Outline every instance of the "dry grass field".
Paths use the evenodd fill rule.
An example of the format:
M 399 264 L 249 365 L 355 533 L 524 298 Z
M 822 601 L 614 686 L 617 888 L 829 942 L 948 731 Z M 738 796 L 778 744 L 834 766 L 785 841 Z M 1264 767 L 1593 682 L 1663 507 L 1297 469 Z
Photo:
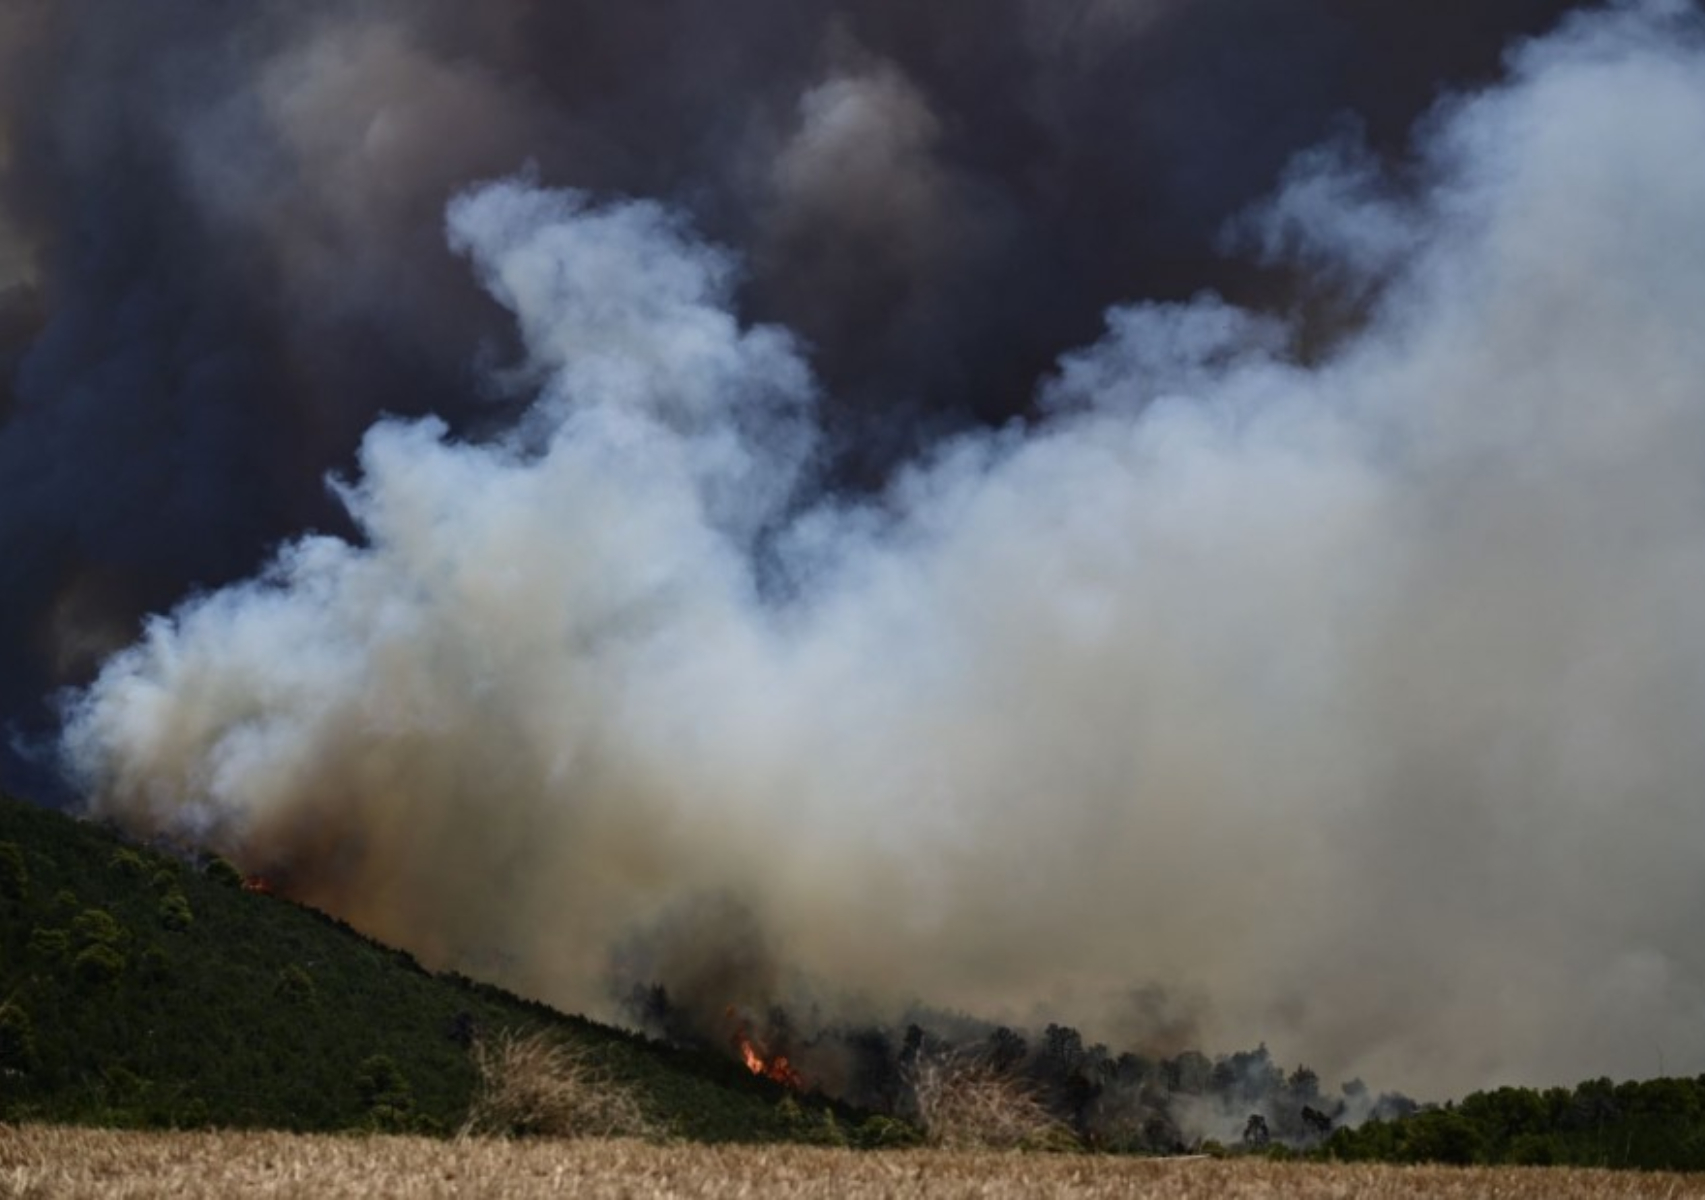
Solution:
M 1185 1199 L 1275 1197 L 1502 1197 L 1511 1200 L 1550 1200 L 1557 1197 L 1705 1197 L 1705 1177 L 1531 1169 L 1501 1170 L 1294 1165 L 1200 1159 L 1149 1160 L 941 1151 L 862 1153 L 802 1148 L 659 1145 L 625 1141 L 519 1142 L 479 1139 L 448 1142 L 403 1138 L 313 1137 L 225 1133 L 139 1134 L 57 1128 L 0 1126 L 0 1197 L 208 1198 L 471 1197 L 756 1197 L 1158 1197 Z

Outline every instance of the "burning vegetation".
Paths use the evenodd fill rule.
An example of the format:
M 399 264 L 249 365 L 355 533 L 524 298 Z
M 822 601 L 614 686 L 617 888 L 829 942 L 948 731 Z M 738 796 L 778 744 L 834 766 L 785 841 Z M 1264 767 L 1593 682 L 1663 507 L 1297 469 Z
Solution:
M 765 1078 L 794 1090 L 804 1090 L 804 1084 L 798 1072 L 793 1068 L 786 1054 L 767 1055 L 751 1038 L 743 1026 L 733 1036 L 733 1041 L 746 1067 L 752 1074 Z
M 1321 1145 L 1339 1128 L 1412 1114 L 1419 1106 L 1400 1094 L 1375 1095 L 1358 1080 L 1328 1090 L 1307 1066 L 1285 1071 L 1265 1047 L 1211 1058 L 1193 1049 L 1174 1054 L 1116 1051 L 1104 1044 L 1088 1043 L 1074 1027 L 1050 1023 L 1038 1035 L 956 1014 L 918 1010 L 903 1025 L 825 1026 L 807 1030 L 783 1005 L 721 1007 L 713 1020 L 672 999 L 667 987 L 655 985 L 631 991 L 628 1014 L 647 1031 L 685 1049 L 731 1055 L 750 1073 L 787 1088 L 914 1124 L 933 1144 L 1001 1146 L 1080 1145 L 1113 1152 L 1179 1153 L 1210 1145 L 1308 1149 Z

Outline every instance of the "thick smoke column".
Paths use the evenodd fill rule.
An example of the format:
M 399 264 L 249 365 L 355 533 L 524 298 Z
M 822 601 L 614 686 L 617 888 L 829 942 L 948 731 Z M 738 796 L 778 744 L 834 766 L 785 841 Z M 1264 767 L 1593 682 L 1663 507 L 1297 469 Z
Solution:
M 1134 297 L 1185 299 L 1207 285 L 1248 301 L 1279 296 L 1284 275 L 1221 258 L 1214 243 L 1223 221 L 1267 190 L 1285 161 L 1351 113 L 1387 153 L 1443 84 L 1491 75 L 1507 36 L 1540 28 L 1567 0 L 1481 0 L 1373 7 L 1332 0 L 1121 0 L 1064 6 L 1032 0 L 726 0 L 606 4 L 580 0 L 253 1 L 9 0 L 0 12 L 0 663 L 0 781 L 48 799 L 52 689 L 87 682 L 104 656 L 135 638 L 143 615 L 255 572 L 281 541 L 310 529 L 353 532 L 320 483 L 327 471 L 350 472 L 362 433 L 379 415 L 439 415 L 457 435 L 483 440 L 508 426 L 528 396 L 470 368 L 515 357 L 512 326 L 443 243 L 443 207 L 461 187 L 536 163 L 541 179 L 606 194 L 657 197 L 690 214 L 703 234 L 740 251 L 742 319 L 785 324 L 805 340 L 824 388 L 822 469 L 832 485 L 877 491 L 898 465 L 946 435 L 1030 413 L 1036 380 L 1062 351 L 1095 339 L 1105 306 Z
M 449 206 L 449 241 L 516 324 L 524 353 L 493 376 L 532 403 L 507 433 L 470 441 L 435 420 L 379 422 L 338 493 L 360 538 L 302 538 L 255 579 L 190 600 L 108 664 L 71 708 L 64 750 L 102 813 L 211 840 L 355 921 L 444 963 L 503 966 L 510 982 L 574 1006 L 600 1006 L 612 957 L 685 911 L 744 913 L 780 964 L 881 1006 L 913 998 L 1022 1018 L 1041 1002 L 1112 1038 L 1151 1005 L 1153 980 L 1202 996 L 1208 1045 L 1272 1042 L 1285 1056 L 1422 1089 L 1655 1070 L 1703 1063 L 1699 780 L 1705 777 L 1705 635 L 1696 601 L 1705 582 L 1705 273 L 1696 215 L 1705 209 L 1705 34 L 1691 5 L 1649 3 L 1578 18 L 1512 54 L 1506 83 L 1437 110 L 1400 177 L 1347 136 L 1294 160 L 1274 198 L 1235 226 L 1234 240 L 1364 299 L 1352 331 L 1300 362 L 1294 326 L 1214 297 L 1113 308 L 1100 341 L 1066 355 L 1040 394 L 1033 426 L 944 439 L 867 501 L 814 493 L 835 392 L 794 334 L 738 315 L 741 258 L 709 244 L 677 207 L 556 190 L 526 176 L 468 189 Z M 911 183 L 896 205 L 925 214 L 967 183 L 913 163 L 940 134 L 901 75 L 851 62 L 808 94 L 799 139 L 773 167 L 792 219 L 892 162 Z M 823 194 L 796 182 L 819 159 L 853 178 Z M 890 141 L 835 152 L 867 120 Z

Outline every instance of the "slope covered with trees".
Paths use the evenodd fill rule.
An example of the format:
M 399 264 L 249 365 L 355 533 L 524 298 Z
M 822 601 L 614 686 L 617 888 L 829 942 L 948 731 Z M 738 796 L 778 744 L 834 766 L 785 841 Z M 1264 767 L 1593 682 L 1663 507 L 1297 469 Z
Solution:
M 163 1127 L 209 1125 L 314 1131 L 360 1128 L 449 1132 L 464 1120 L 477 1081 L 472 1045 L 483 1034 L 551 1032 L 635 1095 L 658 1129 L 705 1141 L 816 1138 L 826 1121 L 810 1099 L 783 1106 L 780 1085 L 754 1078 L 723 1056 L 685 1052 L 573 1017 L 461 977 L 432 975 L 405 954 L 374 942 L 326 915 L 244 888 L 241 876 L 222 860 L 195 863 L 127 843 L 97 827 L 0 796 L 0 1119 Z
M 1264 1049 L 1212 1058 L 1193 1051 L 1155 1060 L 1086 1043 L 1074 1029 L 1054 1025 L 1032 1038 L 958 1014 L 920 1011 L 905 1030 L 833 1030 L 798 1049 L 832 1053 L 845 1071 L 834 1100 L 749 1073 L 725 1048 L 679 1038 L 658 1041 L 596 1024 L 457 975 L 438 975 L 324 914 L 251 889 L 230 864 L 157 852 L 56 813 L 0 796 L 0 1119 L 136 1127 L 215 1127 L 450 1133 L 478 1112 L 478 1066 L 496 1053 L 550 1043 L 639 1108 L 646 1129 L 691 1140 L 885 1145 L 986 1140 L 988 1122 L 1015 1126 L 1010 1144 L 1129 1153 L 1196 1151 L 1342 1160 L 1705 1170 L 1705 1077 L 1616 1084 L 1607 1079 L 1545 1090 L 1507 1087 L 1424 1108 L 1398 1095 L 1372 1096 L 1357 1082 L 1329 1092 L 1307 1067 L 1284 1071 Z M 967 1096 L 988 1112 L 952 1113 Z M 660 988 L 652 1006 L 668 1016 Z
M 1457 1103 L 1424 1109 L 1390 1121 L 1372 1120 L 1355 1129 L 1338 1130 L 1327 1143 L 1326 1153 L 1343 1161 L 1435 1162 L 1466 1164 L 1562 1165 L 1692 1171 L 1705 1171 L 1705 1076 L 1696 1079 L 1668 1078 L 1617 1084 L 1606 1078 L 1584 1082 L 1573 1088 L 1538 1089 L 1509 1087 L 1474 1093 Z

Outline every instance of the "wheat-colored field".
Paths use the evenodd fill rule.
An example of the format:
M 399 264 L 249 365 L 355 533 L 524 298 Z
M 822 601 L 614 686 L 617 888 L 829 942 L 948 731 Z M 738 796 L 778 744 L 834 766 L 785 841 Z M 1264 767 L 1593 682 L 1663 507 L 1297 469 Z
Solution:
M 618 1141 L 526 1142 L 474 1139 L 452 1142 L 386 1137 L 308 1137 L 279 1134 L 203 1133 L 146 1134 L 0 1125 L 0 1197 L 218 1198 L 459 1197 L 756 1197 L 1137 1197 L 1194 1198 L 1440 1196 L 1548 1200 L 1557 1197 L 1705 1197 L 1705 1177 L 1550 1169 L 1470 1169 L 1297 1165 L 1210 1159 L 1136 1160 L 1065 1155 L 921 1151 L 866 1153 L 791 1147 L 714 1147 Z

